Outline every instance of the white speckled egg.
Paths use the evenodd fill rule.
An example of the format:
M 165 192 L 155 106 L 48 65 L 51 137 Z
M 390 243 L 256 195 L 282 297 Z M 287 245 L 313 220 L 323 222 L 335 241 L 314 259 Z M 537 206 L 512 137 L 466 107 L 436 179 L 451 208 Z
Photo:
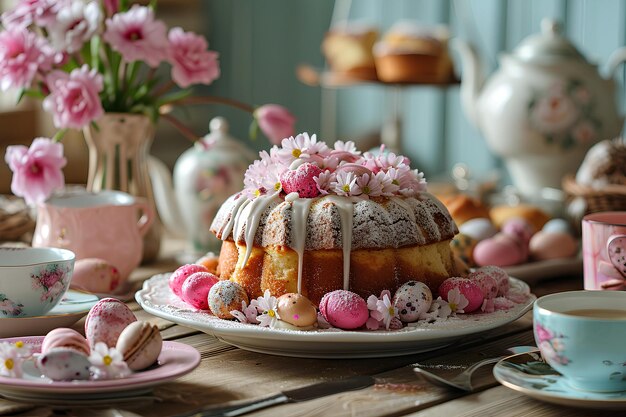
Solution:
M 97 293 L 112 293 L 119 285 L 121 281 L 119 270 L 114 266 L 105 260 L 97 258 L 76 259 L 71 284 L 72 288 L 77 288 Z
M 571 234 L 572 230 L 569 223 L 565 220 L 560 218 L 552 219 L 545 224 L 542 229 L 543 232 L 552 233 L 558 232 L 563 233 L 567 233 Z
M 398 310 L 400 320 L 407 323 L 417 321 L 420 315 L 428 310 L 432 302 L 432 292 L 426 284 L 418 281 L 408 281 L 399 288 L 394 295 L 392 302 Z
M 85 335 L 92 349 L 98 342 L 103 342 L 109 347 L 115 347 L 119 336 L 124 329 L 131 323 L 137 320 L 134 314 L 126 304 L 114 298 L 104 298 L 93 306 L 87 316 L 85 323 Z
M 90 375 L 89 369 L 91 365 L 88 358 L 85 354 L 74 349 L 61 347 L 59 348 L 54 348 L 39 356 L 37 360 L 37 367 L 43 375 L 55 381 L 82 380 L 89 379 Z
M 459 232 L 463 234 L 471 237 L 477 241 L 480 241 L 485 239 L 491 237 L 497 233 L 497 228 L 493 225 L 489 219 L 483 218 L 475 218 L 467 221 L 459 226 Z

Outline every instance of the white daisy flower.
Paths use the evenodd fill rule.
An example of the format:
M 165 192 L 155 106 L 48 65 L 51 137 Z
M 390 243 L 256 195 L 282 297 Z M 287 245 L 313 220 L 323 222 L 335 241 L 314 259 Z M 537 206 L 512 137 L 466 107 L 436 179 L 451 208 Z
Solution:
M 279 318 L 277 311 L 277 298 L 270 295 L 270 291 L 266 289 L 262 297 L 258 297 L 257 302 L 258 303 L 256 307 L 258 312 L 261 313 L 256 319 L 261 327 L 273 327 L 276 323 Z
M 458 288 L 454 288 L 449 291 L 447 296 L 448 300 L 448 304 L 450 308 L 453 313 L 464 313 L 464 309 L 469 303 L 466 297 L 462 294 Z
M 98 342 L 92 350 L 88 359 L 91 364 L 90 370 L 93 374 L 93 379 L 109 379 L 122 378 L 129 375 L 131 372 L 123 358 L 123 356 L 119 351 L 114 348 L 108 348 L 106 344 L 102 342 Z
M 0 345 L 0 376 L 16 378 L 22 378 L 22 366 L 23 358 L 20 357 L 18 348 L 13 343 L 3 342 Z

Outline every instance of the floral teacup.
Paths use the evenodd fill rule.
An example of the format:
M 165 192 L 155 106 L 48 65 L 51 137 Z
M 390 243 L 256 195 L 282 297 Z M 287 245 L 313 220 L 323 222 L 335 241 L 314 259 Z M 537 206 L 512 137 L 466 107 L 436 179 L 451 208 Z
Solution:
M 56 306 L 66 292 L 71 282 L 75 257 L 74 253 L 68 250 L 53 248 L 0 248 L 0 318 L 29 317 L 44 315 Z
M 605 392 L 626 391 L 626 292 L 582 291 L 572 291 L 548 295 L 540 298 L 535 302 L 533 312 L 534 336 L 544 360 L 565 377 L 566 381 L 574 388 L 588 391 Z

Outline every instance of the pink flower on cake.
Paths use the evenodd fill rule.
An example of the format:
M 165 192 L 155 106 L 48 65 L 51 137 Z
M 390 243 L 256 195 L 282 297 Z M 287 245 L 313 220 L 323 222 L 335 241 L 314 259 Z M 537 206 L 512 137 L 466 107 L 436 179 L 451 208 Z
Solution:
M 270 291 L 266 289 L 263 296 L 257 299 L 257 310 L 260 314 L 256 319 L 261 327 L 274 327 L 276 323 L 279 318 L 277 311 L 277 297 L 271 296 Z
M 3 91 L 13 88 L 27 88 L 31 85 L 39 70 L 48 70 L 51 64 L 53 55 L 53 51 L 44 39 L 38 37 L 33 33 L 28 31 L 24 28 L 14 28 L 0 33 L 0 86 Z
M 356 183 L 362 192 L 361 197 L 365 198 L 374 197 L 382 195 L 382 185 L 379 178 L 378 178 L 373 174 L 364 174 L 356 178 L 357 179 Z
M 123 358 L 123 356 L 119 351 L 114 348 L 108 348 L 106 344 L 102 342 L 98 342 L 92 350 L 88 359 L 92 365 L 90 368 L 93 374 L 93 379 L 109 379 L 122 378 L 131 374 L 131 372 Z
M 281 147 L 277 152 L 278 159 L 283 165 L 288 166 L 295 160 L 299 158 L 306 158 L 311 155 L 320 154 L 322 155 L 330 153 L 326 144 L 322 142 L 317 142 L 317 138 L 315 134 L 310 137 L 306 132 L 293 137 L 286 138 L 281 141 Z
M 357 176 L 353 172 L 339 171 L 336 176 L 335 180 L 331 182 L 330 186 L 333 192 L 338 195 L 345 196 L 356 196 L 361 195 L 362 192 L 357 184 Z
M 21 0 L 14 10 L 3 13 L 1 18 L 2 24 L 5 28 L 10 28 L 15 26 L 26 27 L 33 23 L 45 27 L 55 21 L 58 11 L 67 4 L 67 0 Z
M 329 170 L 327 170 L 319 174 L 319 176 L 315 177 L 314 180 L 316 183 L 318 189 L 322 195 L 328 195 L 331 187 L 331 183 L 335 180 L 335 174 Z
M 448 304 L 450 308 L 453 313 L 464 313 L 464 309 L 469 303 L 466 297 L 462 294 L 458 288 L 454 288 L 448 292 Z
M 150 67 L 156 67 L 167 58 L 167 48 L 168 42 L 166 34 L 167 29 L 163 22 L 154 18 L 154 13 L 152 9 L 144 6 L 135 5 L 125 13 L 118 13 L 106 20 L 106 30 L 103 37 L 111 45 L 113 49 L 121 54 L 125 61 L 129 62 L 138 61 L 145 61 Z
M 204 37 L 191 32 L 185 32 L 181 27 L 176 27 L 171 29 L 168 35 L 170 52 L 169 53 L 172 66 L 172 78 L 180 87 L 185 88 L 193 84 L 210 84 L 219 77 L 220 71 L 217 52 L 208 50 L 208 43 Z
M 36 138 L 28 149 L 22 145 L 7 147 L 5 159 L 13 173 L 11 189 L 15 195 L 23 197 L 28 204 L 36 204 L 44 201 L 52 191 L 64 187 L 64 178 L 62 170 L 67 161 L 63 156 L 63 145 L 46 138 Z
M 43 104 L 44 109 L 53 115 L 54 125 L 58 128 L 72 128 L 81 129 L 100 117 L 104 112 L 98 93 L 103 89 L 103 78 L 95 69 L 90 71 L 88 65 L 75 69 L 69 74 L 62 71 L 53 71 L 47 78 L 50 95 L 44 99 Z
M 268 104 L 261 106 L 254 111 L 254 116 L 260 128 L 268 138 L 272 144 L 279 145 L 284 138 L 292 137 L 294 133 L 294 127 L 296 120 L 294 116 L 284 107 L 276 104 Z
M 360 157 L 361 153 L 356 147 L 355 142 L 351 141 L 343 142 L 345 141 L 336 141 L 334 144 L 334 150 L 330 154 L 339 153 L 348 153 L 356 158 Z

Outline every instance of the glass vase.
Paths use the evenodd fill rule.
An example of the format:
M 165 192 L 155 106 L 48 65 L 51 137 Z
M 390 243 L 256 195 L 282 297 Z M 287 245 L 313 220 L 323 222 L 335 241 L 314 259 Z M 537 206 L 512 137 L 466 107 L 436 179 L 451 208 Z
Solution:
M 152 209 L 156 212 L 152 186 L 147 168 L 149 151 L 155 132 L 155 125 L 146 115 L 119 113 L 106 113 L 95 125 L 91 125 L 83 131 L 89 151 L 89 164 L 87 190 L 95 192 L 106 189 L 123 191 L 132 195 L 145 198 Z M 147 263 L 154 261 L 158 256 L 161 241 L 162 227 L 159 221 L 154 221 L 144 238 L 142 262 Z

